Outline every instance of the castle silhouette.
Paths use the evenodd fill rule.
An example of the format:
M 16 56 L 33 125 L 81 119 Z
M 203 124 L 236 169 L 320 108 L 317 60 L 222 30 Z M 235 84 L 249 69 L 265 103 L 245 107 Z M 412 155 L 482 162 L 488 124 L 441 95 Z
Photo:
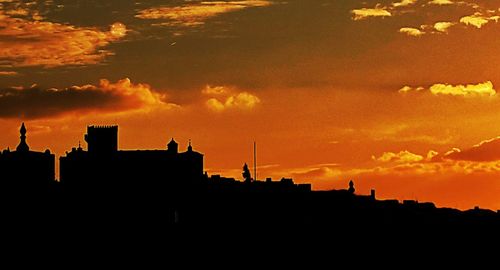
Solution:
M 200 186 L 203 179 L 203 155 L 193 150 L 190 142 L 185 152 L 179 152 L 178 143 L 172 138 L 168 144 L 166 150 L 138 150 L 126 151 L 118 149 L 118 126 L 88 126 L 85 140 L 88 145 L 88 151 L 83 150 L 81 146 L 74 148 L 64 156 L 60 158 L 60 182 L 65 189 L 73 191 L 93 190 L 99 185 L 99 191 L 116 193 L 132 191 L 136 193 L 139 189 L 145 191 L 192 189 Z
M 165 150 L 119 150 L 118 139 L 118 126 L 88 126 L 84 137 L 88 146 L 86 151 L 79 145 L 59 158 L 60 181 L 55 180 L 55 156 L 49 150 L 38 152 L 30 150 L 27 141 L 27 129 L 23 123 L 20 129 L 20 142 L 14 152 L 8 148 L 0 153 L 1 192 L 6 199 L 12 194 L 27 194 L 25 201 L 31 210 L 36 209 L 43 212 L 43 218 L 50 217 L 51 222 L 73 222 L 76 226 L 96 222 L 121 226 L 139 223 L 141 228 L 156 229 L 181 226 L 186 227 L 194 226 L 217 227 L 221 226 L 252 227 L 276 225 L 292 228 L 339 229 L 356 227 L 361 225 L 376 228 L 393 228 L 403 226 L 414 228 L 446 228 L 450 226 L 457 228 L 495 228 L 500 225 L 500 213 L 479 208 L 463 211 L 447 208 L 438 208 L 432 203 L 422 203 L 411 200 L 378 200 L 373 189 L 370 195 L 355 195 L 354 181 L 350 181 L 346 190 L 312 191 L 310 184 L 295 184 L 292 179 L 286 178 L 276 181 L 269 178 L 263 181 L 252 179 L 247 165 L 243 167 L 242 180 L 204 173 L 204 155 L 194 150 L 189 140 L 186 151 L 180 153 L 178 144 L 172 137 Z

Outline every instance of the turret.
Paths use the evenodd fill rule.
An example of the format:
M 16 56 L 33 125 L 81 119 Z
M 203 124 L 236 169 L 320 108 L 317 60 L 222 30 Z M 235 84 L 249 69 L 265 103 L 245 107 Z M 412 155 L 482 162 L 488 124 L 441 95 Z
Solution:
M 26 135 L 27 131 L 25 126 L 23 122 L 22 125 L 20 129 L 20 142 L 16 149 L 19 152 L 27 152 L 29 151 L 29 147 L 26 142 Z

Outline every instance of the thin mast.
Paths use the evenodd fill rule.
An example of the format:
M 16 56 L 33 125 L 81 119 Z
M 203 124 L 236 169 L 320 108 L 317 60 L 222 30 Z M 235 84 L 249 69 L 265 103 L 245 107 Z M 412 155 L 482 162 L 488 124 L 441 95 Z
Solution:
M 256 182 L 257 178 L 257 172 L 256 157 L 256 141 L 254 141 L 254 179 Z

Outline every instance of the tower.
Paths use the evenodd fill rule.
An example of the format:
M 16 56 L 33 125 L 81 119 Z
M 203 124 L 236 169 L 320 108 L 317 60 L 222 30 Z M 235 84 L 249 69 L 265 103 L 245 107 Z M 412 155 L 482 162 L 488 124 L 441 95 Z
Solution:
M 118 126 L 87 126 L 87 133 L 84 138 L 88 145 L 88 149 L 89 153 L 94 154 L 108 154 L 113 153 L 118 151 Z
M 178 152 L 178 145 L 176 141 L 172 138 L 170 142 L 168 143 L 167 147 L 167 151 L 172 153 L 177 154 Z
M 21 134 L 20 138 L 20 142 L 16 149 L 19 152 L 27 152 L 29 151 L 29 147 L 26 142 L 26 135 L 27 131 L 25 126 L 23 122 L 22 125 L 20 129 L 20 134 Z

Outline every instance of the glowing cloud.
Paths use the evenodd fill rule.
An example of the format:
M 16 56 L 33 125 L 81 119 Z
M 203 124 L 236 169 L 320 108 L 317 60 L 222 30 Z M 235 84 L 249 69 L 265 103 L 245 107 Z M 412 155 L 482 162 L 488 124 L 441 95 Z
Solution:
M 495 96 L 496 92 L 491 81 L 487 81 L 487 82 L 474 85 L 475 84 L 461 85 L 457 85 L 455 86 L 447 84 L 435 84 L 430 87 L 430 92 L 435 95 L 442 95 L 465 96 Z
M 81 89 L 89 88 L 87 89 L 100 89 L 104 92 L 113 94 L 114 95 L 124 97 L 124 99 L 131 108 L 138 107 L 136 108 L 144 107 L 148 107 L 161 105 L 165 105 L 165 102 L 163 100 L 165 97 L 156 92 L 152 91 L 151 87 L 147 84 L 133 84 L 128 77 L 126 78 L 113 83 L 105 79 L 101 79 L 98 87 L 89 86 L 85 86 Z
M 400 33 L 403 33 L 410 36 L 420 36 L 424 34 L 425 33 L 420 30 L 415 28 L 406 27 L 404 27 L 399 30 Z
M 25 19 L 8 17 L 0 10 L 0 36 L 6 37 L 0 40 L 0 60 L 7 65 L 15 67 L 24 66 L 34 66 L 55 67 L 69 65 L 81 65 L 96 64 L 102 62 L 105 58 L 113 53 L 102 48 L 120 39 L 126 34 L 126 29 L 125 25 L 118 23 L 111 25 L 111 29 L 107 32 L 94 28 L 83 28 L 64 24 L 42 21 L 32 21 Z
M 483 3 L 473 3 L 473 1 L 433 0 L 421 5 L 416 5 L 417 1 L 411 0 L 402 0 L 398 2 L 394 2 L 388 6 L 383 6 L 379 3 L 373 8 L 363 8 L 351 10 L 354 20 L 361 20 L 370 17 L 405 16 L 412 13 L 419 12 L 428 13 L 431 18 L 437 22 L 433 24 L 427 24 L 423 23 L 419 28 L 402 26 L 399 28 L 399 32 L 411 36 L 420 36 L 424 34 L 432 34 L 447 33 L 451 26 L 461 23 L 479 28 L 492 21 L 498 22 L 500 19 L 500 15 L 497 15 L 499 10 L 489 7 Z M 432 8 L 428 5 L 440 6 L 451 5 L 457 6 L 455 10 L 449 12 L 456 12 L 458 17 L 457 21 L 446 21 L 448 18 L 444 21 L 438 17 L 443 17 L 443 13 L 437 11 L 441 9 L 436 7 Z M 470 12 L 470 8 L 476 11 L 473 15 L 463 16 L 464 12 Z
M 456 24 L 452 22 L 438 22 L 433 25 L 435 26 L 433 26 L 436 31 L 443 32 L 447 32 L 450 27 Z
M 392 3 L 392 6 L 397 7 L 403 7 L 412 5 L 416 3 L 418 1 L 416 0 L 401 0 L 400 2 L 396 2 Z
M 425 89 L 423 87 L 419 87 L 415 88 L 409 86 L 405 86 L 398 90 L 400 91 L 397 92 L 402 93 L 407 93 L 413 91 L 421 91 Z
M 153 91 L 149 85 L 145 84 L 134 84 L 127 78 L 113 83 L 105 79 L 100 80 L 98 85 L 73 86 L 65 89 L 54 89 L 56 88 L 42 89 L 35 85 L 28 88 L 12 88 L 0 89 L 0 117 L 5 118 L 17 117 L 24 118 L 37 118 L 52 117 L 63 114 L 79 112 L 99 112 L 112 113 L 141 110 L 148 110 L 158 108 L 165 108 L 169 109 L 179 106 L 165 102 L 165 96 Z
M 222 102 L 215 98 L 212 98 L 207 101 L 207 106 L 211 109 L 215 111 L 221 111 L 232 108 L 243 109 L 250 109 L 256 106 L 261 101 L 258 97 L 247 92 L 243 92 L 238 94 L 229 96 L 224 102 Z
M 431 150 L 429 151 L 428 152 L 425 160 L 428 161 L 432 161 L 434 157 L 438 156 L 440 154 L 437 151 Z
M 481 15 L 481 13 L 475 13 L 475 14 L 468 16 L 462 17 L 460 20 L 460 22 L 465 24 L 467 25 L 471 25 L 477 28 L 481 28 L 481 27 L 489 22 L 489 18 Z
M 215 86 L 213 87 L 209 85 L 207 85 L 202 91 L 203 94 L 210 95 L 222 95 L 227 93 L 228 91 L 228 89 L 226 87 L 222 86 Z
M 389 17 L 393 15 L 384 7 L 380 7 L 378 4 L 375 8 L 367 8 L 355 9 L 350 12 L 353 14 L 353 20 L 360 20 L 365 19 L 369 17 Z
M 413 90 L 413 88 L 409 86 L 405 86 L 403 87 L 397 92 L 401 93 L 405 93 L 409 92 Z
M 434 0 L 427 2 L 432 5 L 450 5 L 455 3 L 450 0 Z
M 219 112 L 223 111 L 227 109 L 251 109 L 261 102 L 259 98 L 255 95 L 251 94 L 247 92 L 243 92 L 232 94 L 233 90 L 227 88 L 223 86 L 218 86 L 214 87 L 208 86 L 201 92 L 206 95 L 217 96 L 219 98 L 211 98 L 207 100 L 206 104 L 209 109 L 215 111 Z
M 384 162 L 406 163 L 420 162 L 420 161 L 424 160 L 424 157 L 420 155 L 412 153 L 406 150 L 402 151 L 398 152 L 400 153 L 389 152 L 385 152 L 379 157 L 372 156 L 372 159 L 377 161 Z
M 429 89 L 430 93 L 434 95 L 440 95 L 463 96 L 492 96 L 496 95 L 496 92 L 491 81 L 488 81 L 483 83 L 463 85 L 437 84 L 432 85 Z M 415 91 L 421 91 L 425 89 L 422 87 L 415 88 L 408 86 L 404 86 L 397 92 L 404 94 Z
M 165 19 L 170 21 L 164 24 L 167 25 L 176 24 L 186 26 L 194 26 L 202 24 L 208 19 L 217 15 L 253 7 L 261 7 L 268 6 L 272 4 L 270 1 L 260 0 L 243 0 L 241 1 L 223 1 L 203 2 L 174 7 L 155 7 L 139 11 L 135 16 L 136 18 L 157 20 L 158 19 Z

